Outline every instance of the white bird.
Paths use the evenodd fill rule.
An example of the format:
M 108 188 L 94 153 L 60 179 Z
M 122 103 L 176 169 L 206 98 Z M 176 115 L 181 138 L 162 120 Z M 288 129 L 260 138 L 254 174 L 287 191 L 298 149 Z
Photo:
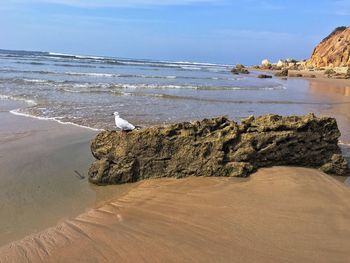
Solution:
M 114 112 L 113 114 L 115 117 L 115 123 L 117 127 L 123 131 L 131 131 L 135 129 L 135 126 L 130 123 L 127 121 L 121 118 L 120 117 L 118 112 Z

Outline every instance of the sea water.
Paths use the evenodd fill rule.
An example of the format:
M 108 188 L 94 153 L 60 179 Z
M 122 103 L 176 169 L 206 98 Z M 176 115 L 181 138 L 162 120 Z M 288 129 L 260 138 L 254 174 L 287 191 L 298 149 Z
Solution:
M 51 119 L 64 123 L 68 123 L 96 129 L 114 129 L 113 112 L 118 111 L 122 117 L 137 125 L 144 126 L 205 118 L 226 115 L 236 120 L 252 115 L 260 115 L 268 113 L 275 113 L 285 115 L 313 112 L 320 114 L 329 111 L 334 102 L 349 103 L 350 97 L 339 95 L 334 99 L 335 93 L 315 94 L 308 80 L 284 80 L 279 78 L 265 79 L 257 79 L 257 73 L 234 75 L 230 71 L 233 65 L 206 63 L 161 61 L 141 59 L 131 59 L 111 57 L 84 56 L 44 52 L 8 51 L 0 49 L 0 99 L 13 99 L 27 102 L 27 106 L 12 111 L 12 113 L 44 119 Z

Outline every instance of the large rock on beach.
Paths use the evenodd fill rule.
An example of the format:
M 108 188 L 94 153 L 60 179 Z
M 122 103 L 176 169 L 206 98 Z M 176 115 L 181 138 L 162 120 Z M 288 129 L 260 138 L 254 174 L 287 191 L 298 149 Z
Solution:
M 327 117 L 319 118 L 312 114 L 305 116 L 296 116 L 284 117 L 276 115 L 267 115 L 256 118 L 252 116 L 243 120 L 239 124 L 225 117 L 221 117 L 192 122 L 186 122 L 170 125 L 145 128 L 129 132 L 103 131 L 96 136 L 91 145 L 92 154 L 97 159 L 89 169 L 89 181 L 96 184 L 116 184 L 127 183 L 149 178 L 173 177 L 180 178 L 190 176 L 227 176 L 246 177 L 261 167 L 267 167 L 277 165 L 284 165 L 301 166 L 318 168 L 327 173 L 339 175 L 347 175 L 349 170 L 346 160 L 342 157 L 340 149 L 337 144 L 340 133 L 335 119 Z

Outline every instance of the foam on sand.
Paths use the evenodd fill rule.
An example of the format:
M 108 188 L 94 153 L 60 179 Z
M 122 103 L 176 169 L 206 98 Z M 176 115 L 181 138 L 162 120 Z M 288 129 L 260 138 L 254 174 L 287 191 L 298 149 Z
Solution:
M 41 120 L 45 120 L 54 121 L 64 125 L 72 125 L 78 127 L 89 129 L 95 131 L 103 131 L 103 129 L 98 129 L 87 126 L 82 125 L 71 122 L 62 121 L 61 119 L 65 118 L 63 117 L 46 117 L 36 116 L 26 113 L 20 112 L 21 109 L 14 109 L 16 110 L 11 110 L 10 113 L 14 115 L 26 117 L 33 118 Z
M 28 113 L 21 112 L 21 108 L 17 109 L 11 110 L 9 112 L 14 115 L 26 117 L 33 118 L 41 120 L 45 120 L 54 121 L 64 125 L 72 125 L 78 127 L 89 129 L 95 131 L 103 131 L 103 129 L 98 129 L 90 127 L 67 121 L 64 121 L 60 120 L 65 118 L 63 117 L 44 117 L 32 115 Z M 28 106 L 34 106 L 38 105 L 37 102 L 31 99 L 27 99 L 25 98 L 7 95 L 4 95 L 0 94 L 0 100 L 6 100 L 21 101 L 25 102 Z

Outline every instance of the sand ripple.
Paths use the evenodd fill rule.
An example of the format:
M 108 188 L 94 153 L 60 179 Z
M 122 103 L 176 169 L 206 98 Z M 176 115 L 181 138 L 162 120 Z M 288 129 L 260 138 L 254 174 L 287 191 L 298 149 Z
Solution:
M 349 244 L 350 240 L 350 189 L 336 180 L 315 170 L 300 168 L 275 167 L 261 170 L 248 179 L 226 178 L 190 178 L 178 180 L 172 179 L 151 180 L 143 182 L 119 199 L 41 232 L 0 248 L 0 262 L 349 262 L 350 258 Z

